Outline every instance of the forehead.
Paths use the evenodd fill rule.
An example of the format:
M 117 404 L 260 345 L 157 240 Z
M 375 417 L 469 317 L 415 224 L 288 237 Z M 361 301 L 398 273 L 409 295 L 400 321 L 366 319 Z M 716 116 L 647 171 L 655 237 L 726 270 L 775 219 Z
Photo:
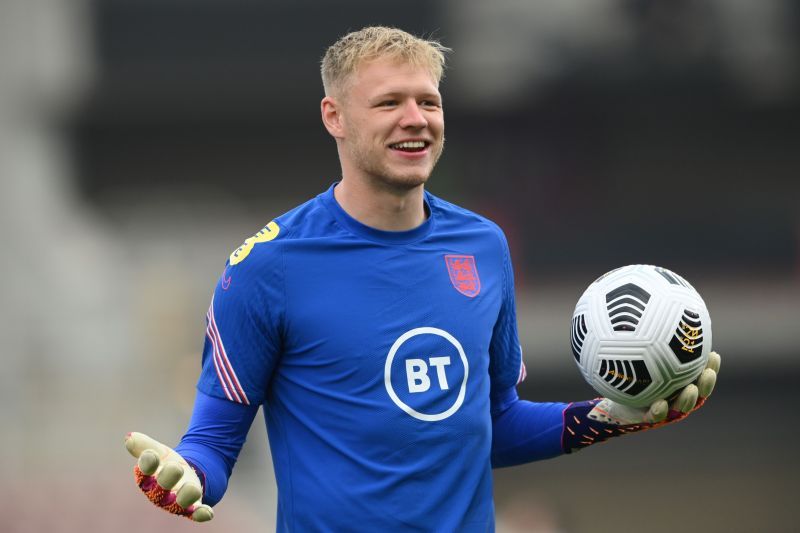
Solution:
M 438 94 L 438 84 L 430 70 L 422 66 L 414 65 L 401 60 L 383 58 L 374 60 L 362 61 L 358 66 L 349 85 L 349 92 L 368 96 L 372 94 L 408 92 L 422 92 Z

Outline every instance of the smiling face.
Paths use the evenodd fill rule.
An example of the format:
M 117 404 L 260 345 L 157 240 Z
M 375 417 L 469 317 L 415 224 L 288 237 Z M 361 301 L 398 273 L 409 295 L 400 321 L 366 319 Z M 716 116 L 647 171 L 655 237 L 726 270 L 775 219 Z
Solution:
M 322 103 L 323 119 L 328 130 L 337 139 L 344 180 L 351 176 L 375 185 L 401 190 L 408 190 L 422 185 L 426 182 L 443 150 L 444 136 L 444 123 L 441 97 L 436 81 L 427 69 L 393 59 L 378 59 L 362 63 L 337 98 L 327 96 Z

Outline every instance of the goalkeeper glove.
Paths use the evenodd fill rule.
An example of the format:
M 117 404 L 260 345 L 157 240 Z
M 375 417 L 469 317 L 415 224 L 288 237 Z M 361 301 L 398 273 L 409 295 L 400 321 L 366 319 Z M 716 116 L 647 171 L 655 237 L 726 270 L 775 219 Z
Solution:
M 564 427 L 562 435 L 562 448 L 565 453 L 572 453 L 590 445 L 595 444 L 620 435 L 652 429 L 681 420 L 702 406 L 714 388 L 722 359 L 716 352 L 711 352 L 707 365 L 696 381 L 682 389 L 669 403 L 666 399 L 657 400 L 648 409 L 631 407 L 603 398 L 569 404 L 564 411 Z
M 198 522 L 210 521 L 214 515 L 212 508 L 201 503 L 202 485 L 194 469 L 182 456 L 167 446 L 141 433 L 134 432 L 127 435 L 125 439 L 126 448 L 133 456 L 138 458 L 138 462 L 133 471 L 137 485 L 151 502 L 168 512 L 186 517 Z

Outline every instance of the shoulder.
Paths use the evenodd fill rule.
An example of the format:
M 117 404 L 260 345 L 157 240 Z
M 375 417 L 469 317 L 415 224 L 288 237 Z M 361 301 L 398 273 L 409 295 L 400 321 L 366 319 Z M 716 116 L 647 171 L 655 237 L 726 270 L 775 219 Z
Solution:
M 442 199 L 430 193 L 426 192 L 427 199 L 431 208 L 437 218 L 437 229 L 445 233 L 464 232 L 474 233 L 495 240 L 504 248 L 508 247 L 506 237 L 502 229 L 498 224 L 486 217 L 465 208 Z
M 228 267 L 262 268 L 276 265 L 279 260 L 285 246 L 290 243 L 310 237 L 323 235 L 331 230 L 332 222 L 328 212 L 320 201 L 319 197 L 315 197 L 275 218 L 242 242 L 242 244 L 231 253 L 228 259 Z

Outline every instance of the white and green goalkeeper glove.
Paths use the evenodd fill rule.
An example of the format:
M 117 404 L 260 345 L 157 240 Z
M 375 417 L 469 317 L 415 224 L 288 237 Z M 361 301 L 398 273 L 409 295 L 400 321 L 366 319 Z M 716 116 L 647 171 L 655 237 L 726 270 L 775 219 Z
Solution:
M 665 399 L 657 400 L 649 408 L 638 408 L 626 406 L 606 398 L 599 398 L 588 401 L 569 404 L 564 411 L 564 427 L 562 435 L 562 447 L 565 453 L 570 453 L 617 436 L 656 428 L 682 420 L 703 405 L 714 389 L 721 362 L 720 356 L 715 352 L 711 352 L 707 365 L 696 381 L 684 388 L 670 400 Z
M 141 433 L 132 432 L 125 437 L 126 449 L 139 461 L 133 469 L 136 483 L 149 500 L 157 506 L 171 513 L 187 517 L 197 522 L 203 522 L 211 520 L 215 514 L 210 506 L 201 503 L 202 493 L 202 485 L 194 469 L 173 449 Z

